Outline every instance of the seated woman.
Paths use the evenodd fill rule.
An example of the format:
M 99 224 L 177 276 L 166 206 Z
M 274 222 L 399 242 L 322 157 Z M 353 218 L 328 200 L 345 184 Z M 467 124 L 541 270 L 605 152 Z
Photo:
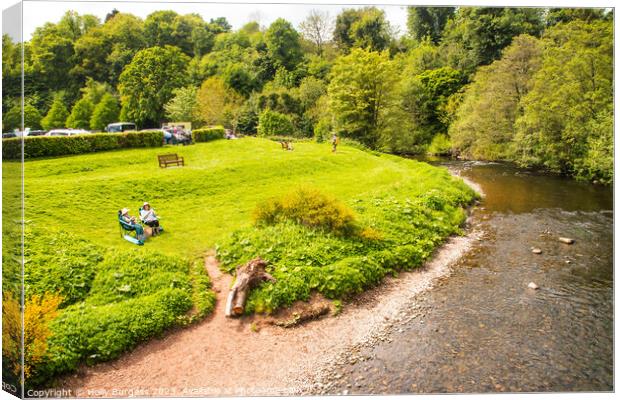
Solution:
M 140 211 L 140 218 L 143 223 L 147 225 L 153 229 L 153 235 L 157 235 L 161 230 L 159 223 L 158 218 L 154 211 L 148 202 L 144 202 L 142 209 Z
M 142 226 L 138 223 L 137 222 L 135 217 L 129 215 L 129 209 L 124 207 L 121 211 L 121 217 L 123 221 L 124 222 L 130 226 L 131 226 L 131 228 L 135 230 L 137 237 L 138 240 L 142 240 L 144 237 L 144 231 Z

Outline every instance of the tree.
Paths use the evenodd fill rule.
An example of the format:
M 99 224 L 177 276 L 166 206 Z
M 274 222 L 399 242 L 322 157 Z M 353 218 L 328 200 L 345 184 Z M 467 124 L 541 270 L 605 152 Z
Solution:
M 242 113 L 243 101 L 243 97 L 232 89 L 228 87 L 222 79 L 218 77 L 212 77 L 204 81 L 197 94 L 198 112 L 201 119 L 206 123 L 210 125 L 223 125 L 236 130 Z
M 199 122 L 200 118 L 198 112 L 197 94 L 198 90 L 196 86 L 186 86 L 188 87 L 178 88 L 173 90 L 174 97 L 165 105 L 166 117 L 171 121 L 189 121 L 194 125 Z
M 374 7 L 370 7 L 363 10 L 359 19 L 352 24 L 350 31 L 350 35 L 353 40 L 354 46 L 367 49 L 374 51 L 381 51 L 388 48 L 392 39 L 389 24 L 385 17 L 385 12 Z
M 55 95 L 53 102 L 48 112 L 45 117 L 41 121 L 41 125 L 45 130 L 49 130 L 57 128 L 62 128 L 65 126 L 65 122 L 69 114 L 65 105 L 64 96 L 60 93 Z
M 185 85 L 187 81 L 185 70 L 189 58 L 181 52 L 179 48 L 171 46 L 153 47 L 142 50 L 137 53 L 121 74 L 118 87 L 121 97 L 121 101 L 126 111 L 126 116 L 136 123 L 141 126 L 158 126 L 164 117 L 164 105 L 172 98 L 174 89 Z
M 586 22 L 590 22 L 596 20 L 600 20 L 611 19 L 614 14 L 610 12 L 606 14 L 605 9 L 598 8 L 552 8 L 545 14 L 545 22 L 548 27 L 561 23 L 566 23 L 575 20 L 581 20 Z
M 30 53 L 30 64 L 28 67 L 32 73 L 32 78 L 48 90 L 53 91 L 66 89 L 75 85 L 75 82 L 68 78 L 73 62 L 74 49 L 72 40 L 66 36 L 55 24 L 47 23 L 42 27 L 37 28 L 33 34 L 29 47 Z
M 103 130 L 107 125 L 118 121 L 119 117 L 119 106 L 118 101 L 111 93 L 105 93 L 97 105 L 95 106 L 89 123 L 92 130 Z
M 520 105 L 523 109 L 523 115 L 516 120 L 515 157 L 520 164 L 542 166 L 554 171 L 575 175 L 582 178 L 599 180 L 610 182 L 613 178 L 613 115 L 613 23 L 597 20 L 590 23 L 577 20 L 569 23 L 557 25 L 547 31 L 544 38 L 544 46 L 541 69 L 533 76 L 532 89 L 522 99 Z
M 89 78 L 102 82 L 108 82 L 112 85 L 116 85 L 120 74 L 125 66 L 129 63 L 137 51 L 145 47 L 145 40 L 142 20 L 130 14 L 117 13 L 112 17 L 107 19 L 104 25 L 93 28 L 75 42 L 75 64 L 71 71 L 71 75 L 81 80 Z
M 377 146 L 381 137 L 386 129 L 390 130 L 395 103 L 395 87 L 398 75 L 394 63 L 390 61 L 388 52 L 373 52 L 361 49 L 353 49 L 350 54 L 337 59 L 331 73 L 332 78 L 328 88 L 330 105 L 335 118 L 335 126 L 342 136 L 356 139 L 373 148 Z
M 438 44 L 442 36 L 443 30 L 449 18 L 453 16 L 455 12 L 455 7 L 427 7 L 417 6 L 408 8 L 407 28 L 410 36 L 416 40 L 421 41 L 427 38 L 434 44 Z
M 265 42 L 270 56 L 276 65 L 283 67 L 290 71 L 294 70 L 297 65 L 301 62 L 303 56 L 298 33 L 289 22 L 281 18 L 279 18 L 271 24 L 265 35 Z
M 94 106 L 88 97 L 83 97 L 75 103 L 69 116 L 67 117 L 65 125 L 69 128 L 74 128 L 89 129 L 90 125 L 90 121 L 93 111 Z
M 442 52 L 446 55 L 449 65 L 468 74 L 472 73 L 478 65 L 487 65 L 501 56 L 501 51 L 512 42 L 513 37 L 523 34 L 539 37 L 543 30 L 543 10 L 534 8 L 503 8 L 481 7 L 461 7 L 446 25 L 442 45 Z
M 499 159 L 508 160 L 512 159 L 511 148 L 515 133 L 515 121 L 523 113 L 519 103 L 531 89 L 533 77 L 540 67 L 542 48 L 539 40 L 529 35 L 522 35 L 515 38 L 510 46 L 505 49 L 501 58 L 490 65 L 479 69 L 464 94 L 464 99 L 456 114 L 456 118 L 449 131 L 455 150 L 466 157 L 492 160 Z
M 257 133 L 260 136 L 294 136 L 295 131 L 294 126 L 291 120 L 288 116 L 269 109 L 266 109 L 260 114 Z
M 328 12 L 312 9 L 304 21 L 300 23 L 300 30 L 304 38 L 312 42 L 316 47 L 316 52 L 320 57 L 323 53 L 324 43 L 329 40 L 329 36 L 334 28 Z
M 343 52 L 347 52 L 353 47 L 360 47 L 376 51 L 384 50 L 389 46 L 391 39 L 390 28 L 388 23 L 385 18 L 385 13 L 375 7 L 368 7 L 361 9 L 347 9 L 337 16 L 334 31 L 334 40 L 338 47 Z
M 4 114 L 2 122 L 4 131 L 10 131 L 17 129 L 21 130 L 22 109 L 20 104 L 16 104 Z M 33 130 L 41 129 L 41 121 L 42 117 L 38 109 L 33 105 L 25 102 L 23 111 L 24 123 L 24 127 Z

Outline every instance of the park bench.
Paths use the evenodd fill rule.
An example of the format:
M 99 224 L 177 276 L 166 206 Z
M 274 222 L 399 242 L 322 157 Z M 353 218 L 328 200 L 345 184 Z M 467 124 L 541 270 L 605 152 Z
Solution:
M 158 155 L 159 166 L 163 168 L 165 168 L 171 165 L 184 166 L 184 161 L 183 157 L 180 157 L 176 154 L 165 154 L 163 155 Z

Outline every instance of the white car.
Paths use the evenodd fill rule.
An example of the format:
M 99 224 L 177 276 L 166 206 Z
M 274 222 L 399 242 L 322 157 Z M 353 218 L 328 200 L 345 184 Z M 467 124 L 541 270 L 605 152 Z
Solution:
M 82 134 L 88 134 L 91 132 L 81 129 L 54 129 L 47 132 L 45 136 L 70 136 Z

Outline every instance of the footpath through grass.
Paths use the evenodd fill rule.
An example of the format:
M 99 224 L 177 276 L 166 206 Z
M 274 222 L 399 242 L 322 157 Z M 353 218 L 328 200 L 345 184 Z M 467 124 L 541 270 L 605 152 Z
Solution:
M 385 155 L 376 155 L 343 145 L 334 155 L 328 144 L 296 143 L 294 151 L 283 151 L 278 143 L 255 138 L 227 141 L 223 140 L 184 147 L 128 150 L 30 161 L 25 164 L 26 242 L 26 293 L 33 320 L 43 320 L 42 309 L 58 307 L 57 317 L 35 332 L 47 343 L 43 352 L 35 340 L 26 357 L 32 383 L 49 382 L 50 377 L 76 369 L 80 363 L 107 360 L 174 325 L 185 324 L 206 315 L 213 307 L 213 294 L 200 260 L 206 250 L 216 246 L 224 268 L 231 272 L 235 266 L 259 255 L 267 260 L 277 282 L 262 285 L 250 295 L 247 312 L 269 312 L 308 296 L 313 289 L 332 299 L 342 299 L 377 284 L 386 274 L 419 266 L 446 237 L 456 232 L 464 217 L 463 207 L 475 197 L 475 193 L 445 170 L 411 160 Z M 148 200 L 162 218 L 163 235 L 148 239 L 142 248 L 121 239 L 116 214 L 120 208 L 129 207 L 134 216 L 143 202 Z M 173 151 L 185 158 L 186 167 L 159 169 L 156 155 Z M 324 222 L 339 212 L 353 228 L 337 232 Z M 257 208 L 278 214 L 275 218 L 255 219 Z M 298 216 L 311 210 L 311 217 L 320 222 L 317 226 Z M 11 170 L 10 163 L 4 163 L 4 178 Z M 306 198 L 293 197 L 303 188 Z

